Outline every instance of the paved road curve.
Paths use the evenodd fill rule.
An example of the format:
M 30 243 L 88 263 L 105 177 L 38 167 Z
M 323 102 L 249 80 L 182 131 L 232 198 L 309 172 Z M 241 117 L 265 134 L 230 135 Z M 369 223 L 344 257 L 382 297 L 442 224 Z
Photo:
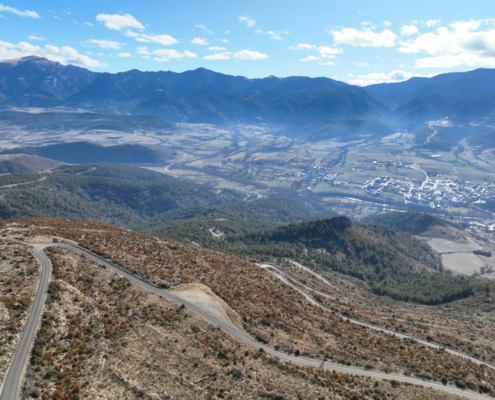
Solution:
M 382 373 L 316 361 L 288 355 L 270 348 L 257 342 L 194 305 L 165 290 L 159 288 L 143 280 L 139 277 L 100 257 L 83 248 L 68 243 L 56 243 L 38 246 L 33 253 L 41 261 L 43 268 L 43 275 L 46 280 L 44 287 L 46 291 L 50 269 L 50 262 L 43 252 L 46 247 L 63 247 L 78 252 L 99 263 L 153 292 L 177 303 L 185 306 L 190 310 L 234 337 L 245 344 L 256 349 L 262 349 L 267 353 L 286 361 L 301 365 L 375 378 L 400 381 L 431 388 L 477 400 L 485 400 L 490 397 L 433 382 L 425 381 L 409 377 Z M 21 372 L 29 354 L 29 351 L 41 313 L 45 295 L 39 296 L 41 290 L 38 290 L 28 323 L 33 325 L 33 332 L 29 335 L 23 335 L 19 349 L 27 349 L 21 354 L 16 353 L 8 374 L 0 400 L 16 400 L 16 392 L 21 376 Z M 43 289 L 41 281 L 38 289 Z
M 30 352 L 31 347 L 38 327 L 43 307 L 45 300 L 45 296 L 51 272 L 51 264 L 43 253 L 44 246 L 40 246 L 34 249 L 34 254 L 42 264 L 42 273 L 32 308 L 17 350 L 13 358 L 10 366 L 7 372 L 0 397 L 0 400 L 15 400 L 23 369 Z

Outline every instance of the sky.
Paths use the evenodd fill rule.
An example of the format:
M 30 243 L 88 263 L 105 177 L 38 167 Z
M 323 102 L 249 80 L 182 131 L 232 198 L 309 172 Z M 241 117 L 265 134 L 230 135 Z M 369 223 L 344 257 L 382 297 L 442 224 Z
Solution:
M 495 68 L 495 2 L 491 0 L 464 1 L 422 0 L 305 0 L 251 0 L 247 1 L 193 0 L 122 0 L 86 1 L 58 0 L 11 0 L 0 4 L 0 60 L 36 55 L 66 64 L 72 64 L 95 71 L 116 73 L 133 69 L 148 71 L 168 70 L 179 72 L 202 67 L 226 74 L 258 78 L 272 75 L 282 77 L 297 75 L 315 77 L 323 76 L 362 86 L 376 83 L 401 81 L 416 76 L 433 76 L 440 73 L 466 71 L 478 68 Z

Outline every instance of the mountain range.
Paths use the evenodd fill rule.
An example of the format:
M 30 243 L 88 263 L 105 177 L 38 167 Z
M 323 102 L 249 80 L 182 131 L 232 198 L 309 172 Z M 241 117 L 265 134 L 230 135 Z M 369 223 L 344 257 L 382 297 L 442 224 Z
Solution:
M 177 122 L 206 123 L 220 125 L 238 123 L 263 124 L 279 130 L 287 135 L 315 141 L 345 136 L 347 140 L 361 136 L 382 137 L 401 129 L 415 130 L 426 122 L 448 118 L 453 125 L 464 130 L 460 137 L 488 131 L 495 114 L 495 69 L 481 69 L 460 73 L 447 73 L 428 78 L 412 78 L 404 82 L 375 84 L 365 87 L 358 87 L 324 77 L 314 78 L 299 76 L 280 78 L 272 76 L 256 79 L 222 74 L 202 68 L 181 73 L 169 71 L 146 72 L 135 70 L 118 73 L 97 73 L 71 65 L 66 66 L 43 58 L 31 56 L 20 59 L 0 62 L 0 107 L 4 109 L 32 107 L 50 109 L 57 107 L 103 114 L 114 114 L 117 119 L 127 114 L 156 116 L 162 119 Z M 12 116 L 3 114 L 2 119 L 4 123 L 16 124 Z M 151 126 L 174 126 L 158 120 L 152 120 Z

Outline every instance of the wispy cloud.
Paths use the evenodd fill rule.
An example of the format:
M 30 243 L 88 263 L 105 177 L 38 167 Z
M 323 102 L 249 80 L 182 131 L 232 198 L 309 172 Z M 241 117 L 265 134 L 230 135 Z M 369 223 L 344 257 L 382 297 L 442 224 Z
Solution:
M 239 22 L 245 22 L 248 28 L 249 27 L 254 27 L 256 25 L 256 21 L 246 16 L 240 16 L 239 18 Z
M 208 42 L 206 38 L 194 38 L 189 42 L 191 43 L 201 45 L 208 45 Z
M 0 41 L 0 59 L 7 59 L 20 58 L 34 55 L 47 58 L 48 59 L 65 64 L 72 64 L 84 67 L 107 67 L 108 65 L 104 63 L 100 63 L 98 60 L 92 59 L 85 55 L 79 54 L 77 50 L 69 46 L 58 47 L 50 45 L 45 45 L 44 47 L 36 46 L 26 42 L 20 42 L 16 44 Z
M 152 55 L 159 56 L 154 58 L 155 61 L 167 62 L 171 59 L 194 58 L 198 55 L 187 50 L 181 53 L 174 49 L 161 49 L 153 51 L 149 51 L 146 46 L 141 46 L 143 47 L 138 47 L 137 52 L 140 55 L 144 56 L 148 56 Z
M 295 46 L 290 46 L 289 49 L 296 50 L 310 50 L 316 48 L 316 46 L 315 45 L 305 44 L 299 44 Z
M 128 28 L 143 29 L 145 28 L 142 23 L 129 14 L 112 14 L 114 15 L 106 14 L 98 14 L 95 19 L 100 22 L 103 22 L 105 26 L 109 29 L 116 30 L 120 30 Z
M 211 46 L 207 49 L 213 51 L 222 51 L 227 49 L 225 47 Z
M 86 43 L 97 45 L 99 47 L 105 49 L 109 49 L 120 50 L 126 44 L 108 40 L 91 39 L 86 41 Z
M 28 38 L 31 40 L 40 40 L 42 41 L 47 40 L 45 38 L 36 36 L 29 36 Z
M 266 31 L 266 32 L 260 29 L 257 29 L 255 32 L 255 33 L 260 34 L 265 34 L 270 36 L 271 38 L 282 41 L 283 39 L 279 34 L 272 31 Z
M 360 30 L 353 28 L 343 28 L 340 30 L 334 30 L 330 31 L 334 39 L 335 45 L 344 44 L 361 47 L 391 47 L 395 46 L 395 42 L 397 35 L 388 28 L 381 32 L 376 32 L 368 29 Z
M 21 11 L 15 8 L 7 6 L 0 4 L 0 12 L 6 12 L 15 14 L 22 17 L 39 18 L 41 18 L 40 17 L 37 12 L 28 10 Z
M 304 58 L 299 61 L 305 62 L 312 61 L 321 60 L 321 57 L 317 56 L 310 55 L 305 58 Z
M 128 58 L 133 57 L 133 55 L 127 52 L 123 53 L 119 53 L 118 56 L 119 57 L 124 58 Z
M 127 31 L 125 35 L 128 37 L 132 37 L 136 39 L 136 41 L 148 43 L 158 43 L 167 46 L 172 45 L 178 43 L 178 40 L 169 35 L 165 34 L 162 35 L 146 34 L 137 33 L 132 31 Z
M 196 25 L 195 26 L 195 27 L 203 30 L 209 34 L 213 34 L 214 33 L 202 24 L 198 24 Z
M 234 53 L 232 57 L 244 60 L 257 60 L 269 58 L 267 54 L 260 53 L 256 51 L 244 50 L 242 50 L 242 51 Z
M 217 53 L 203 57 L 203 59 L 208 60 L 229 60 L 231 57 L 232 53 L 228 52 L 224 52 L 222 53 Z

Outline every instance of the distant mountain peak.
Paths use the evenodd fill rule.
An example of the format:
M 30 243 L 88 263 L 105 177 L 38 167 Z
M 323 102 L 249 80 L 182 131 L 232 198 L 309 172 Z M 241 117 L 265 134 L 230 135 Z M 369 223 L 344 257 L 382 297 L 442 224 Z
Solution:
M 36 56 L 32 55 L 34 56 L 28 56 L 16 59 L 12 59 L 0 61 L 2 63 L 12 64 L 12 66 L 14 66 L 19 64 L 31 62 L 35 62 L 44 64 L 61 65 L 63 65 L 58 62 L 55 62 L 43 57 Z

